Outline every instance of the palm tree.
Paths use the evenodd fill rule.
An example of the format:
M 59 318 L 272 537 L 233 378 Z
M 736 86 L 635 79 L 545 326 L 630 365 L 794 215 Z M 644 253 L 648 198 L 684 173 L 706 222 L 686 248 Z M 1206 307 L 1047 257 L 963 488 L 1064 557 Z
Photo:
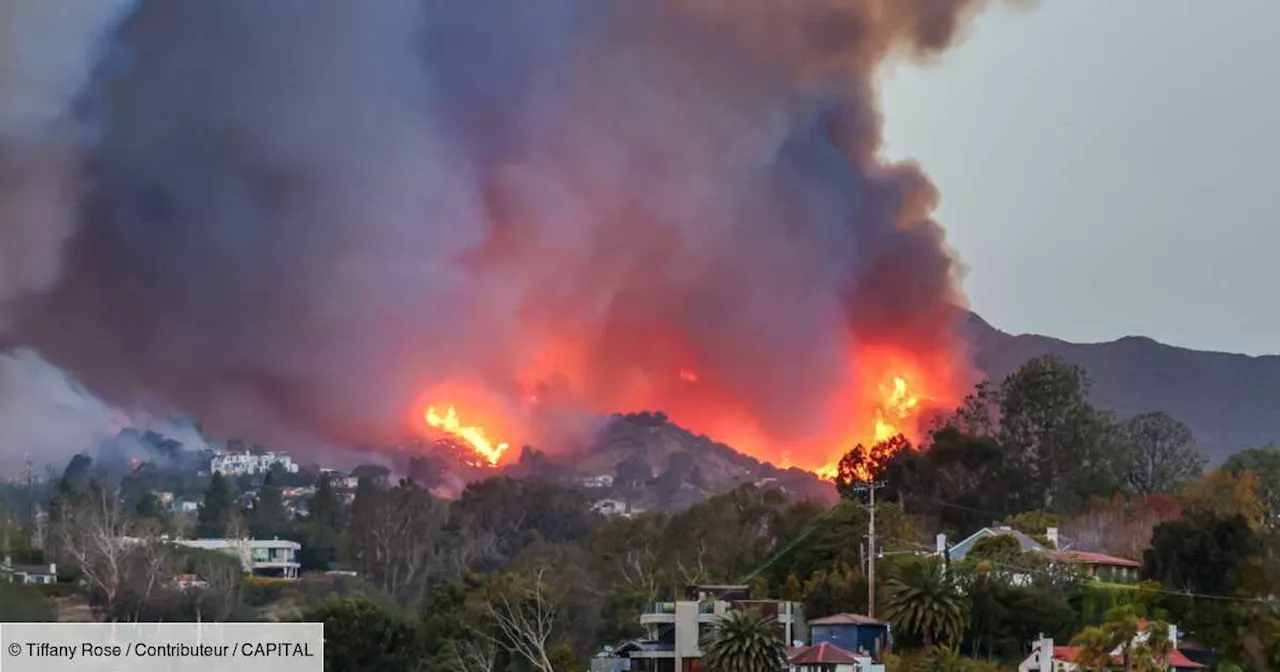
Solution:
M 782 638 L 782 629 L 775 619 L 763 617 L 757 610 L 731 611 L 716 620 L 700 644 L 707 672 L 778 672 L 786 667 L 786 648 Z
M 967 603 L 954 578 L 936 560 L 905 565 L 895 578 L 891 578 L 886 584 L 887 598 L 884 613 L 889 622 L 897 629 L 919 635 L 927 647 L 937 642 L 956 642 L 962 636 L 966 620 Z
M 1072 639 L 1073 644 L 1083 647 L 1076 662 L 1088 669 L 1105 669 L 1110 666 L 1112 652 L 1118 651 L 1125 672 L 1156 672 L 1166 669 L 1168 656 L 1173 647 L 1168 635 L 1169 625 L 1162 621 L 1143 621 L 1134 605 L 1121 605 L 1108 611 L 1103 624 L 1088 627 Z M 1139 641 L 1139 634 L 1146 635 Z

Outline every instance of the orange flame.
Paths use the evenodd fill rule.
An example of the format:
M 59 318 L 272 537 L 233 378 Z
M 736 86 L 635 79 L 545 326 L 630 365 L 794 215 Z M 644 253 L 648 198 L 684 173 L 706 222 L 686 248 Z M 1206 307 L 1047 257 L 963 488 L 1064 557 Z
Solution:
M 894 375 L 892 379 L 892 385 L 883 384 L 878 386 L 881 397 L 878 407 L 874 411 L 875 419 L 872 440 L 858 443 L 863 449 L 866 463 L 855 469 L 854 478 L 864 482 L 872 479 L 871 468 L 892 458 L 902 446 L 891 440 L 901 435 L 905 436 L 915 428 L 911 426 L 920 403 L 920 397 L 913 393 L 905 375 Z M 839 460 L 825 464 L 814 471 L 823 479 L 835 479 L 839 474 Z
M 510 446 L 506 443 L 499 443 L 495 444 L 487 438 L 483 427 L 463 425 L 459 419 L 454 406 L 449 406 L 446 413 L 442 416 L 437 413 L 434 407 L 429 407 L 425 414 L 425 420 L 432 427 L 453 435 L 467 442 L 474 451 L 491 465 L 497 465 L 501 457 Z

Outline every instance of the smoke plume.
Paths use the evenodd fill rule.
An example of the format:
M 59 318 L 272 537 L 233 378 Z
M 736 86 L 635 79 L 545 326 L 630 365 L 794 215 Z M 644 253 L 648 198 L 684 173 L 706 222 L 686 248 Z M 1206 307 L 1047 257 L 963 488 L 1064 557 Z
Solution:
M 965 372 L 955 334 L 958 269 L 931 214 L 939 195 L 917 166 L 883 161 L 874 81 L 878 66 L 893 53 L 925 58 L 947 49 L 976 3 L 968 0 L 731 0 L 464 2 L 417 0 L 145 0 L 119 29 L 111 62 L 86 89 L 82 115 L 100 130 L 77 146 L 91 188 L 72 216 L 63 158 L 49 168 L 0 173 L 0 217 L 5 246 L 0 297 L 28 296 L 11 313 L 11 337 L 31 345 L 111 402 L 185 410 L 214 432 L 285 444 L 370 442 L 398 437 L 427 404 L 454 404 L 517 441 L 534 432 L 529 406 L 584 411 L 662 410 L 678 421 L 769 457 L 787 449 L 798 463 L 820 464 L 866 421 L 865 392 L 901 360 L 928 377 L 933 394 L 949 395 Z M 14 166 L 35 130 L 0 152 Z M 60 77 L 57 101 L 78 81 Z

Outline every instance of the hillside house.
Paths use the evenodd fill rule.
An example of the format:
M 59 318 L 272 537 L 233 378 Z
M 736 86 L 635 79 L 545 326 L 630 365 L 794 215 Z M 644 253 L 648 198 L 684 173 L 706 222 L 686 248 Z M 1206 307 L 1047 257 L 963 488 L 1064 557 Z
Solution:
M 585 488 L 596 489 L 611 488 L 614 483 L 614 477 L 610 475 L 605 474 L 584 478 L 580 480 L 580 484 Z
M 1080 660 L 1085 647 L 1073 646 L 1057 646 L 1052 638 L 1041 636 L 1033 645 L 1031 653 L 1018 667 L 1018 672 L 1084 672 L 1087 668 Z M 1166 665 L 1174 672 L 1189 672 L 1201 670 L 1205 666 L 1194 661 L 1178 649 L 1179 644 L 1177 627 L 1171 625 L 1168 637 L 1174 648 L 1169 655 L 1159 662 Z M 1121 656 L 1121 648 L 1117 647 L 1111 654 L 1111 668 L 1117 670 L 1123 669 L 1123 660 Z M 1135 640 L 1138 644 L 1149 638 L 1149 633 L 1141 632 Z
M 199 539 L 195 540 L 171 540 L 171 543 L 191 548 L 227 553 L 239 559 L 246 574 L 293 579 L 297 579 L 300 568 L 298 557 L 302 547 L 298 542 L 277 539 L 265 540 L 243 539 Z
M 630 509 L 627 503 L 616 499 L 602 499 L 592 503 L 591 510 L 596 512 L 607 518 L 618 517 L 628 517 L 630 514 Z
M 282 453 L 268 452 L 257 454 L 249 452 L 217 454 L 212 458 L 210 468 L 211 472 L 234 476 L 267 473 L 274 465 L 280 465 L 287 473 L 295 473 L 299 472 L 299 466 L 293 462 L 291 456 Z
M 40 585 L 57 583 L 57 569 L 56 564 L 38 565 L 32 565 L 14 564 L 11 557 L 5 556 L 0 567 L 0 581 L 15 583 Z
M 1138 561 L 1100 553 L 1078 551 L 1062 547 L 1061 539 L 1057 528 L 1047 528 L 1042 540 L 1007 526 L 984 527 L 947 550 L 945 535 L 939 535 L 938 546 L 940 555 L 944 550 L 953 562 L 963 560 L 980 541 L 997 536 L 1009 536 L 1017 540 L 1023 552 L 1039 554 L 1052 564 L 1062 564 L 1081 569 L 1086 577 L 1094 580 L 1118 583 L 1129 583 L 1137 580 L 1142 565 Z M 1013 578 L 1018 583 L 1029 581 L 1030 576 L 1018 575 Z

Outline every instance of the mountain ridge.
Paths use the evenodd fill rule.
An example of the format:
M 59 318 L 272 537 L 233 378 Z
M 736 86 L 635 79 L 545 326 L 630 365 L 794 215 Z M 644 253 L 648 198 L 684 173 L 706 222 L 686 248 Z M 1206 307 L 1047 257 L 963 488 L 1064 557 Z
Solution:
M 1280 442 L 1280 355 L 1255 355 L 1197 350 L 1163 343 L 1144 336 L 1126 336 L 1107 342 L 1075 343 L 1044 335 L 1005 333 L 972 312 L 962 330 L 973 346 L 974 365 L 990 380 L 1000 381 L 1027 360 L 1038 356 L 1055 355 L 1085 368 L 1092 382 L 1091 399 L 1099 406 L 1123 418 L 1149 411 L 1163 411 L 1189 425 L 1213 464 L 1219 463 L 1239 449 Z

